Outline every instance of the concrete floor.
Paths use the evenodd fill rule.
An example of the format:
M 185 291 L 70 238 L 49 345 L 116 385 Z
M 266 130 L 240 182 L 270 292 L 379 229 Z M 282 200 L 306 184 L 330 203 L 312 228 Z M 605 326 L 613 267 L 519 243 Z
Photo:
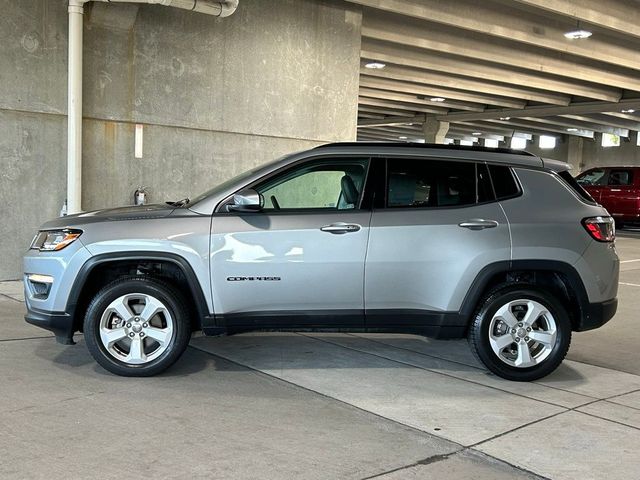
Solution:
M 525 384 L 506 382 L 487 373 L 472 357 L 464 341 L 434 341 L 411 335 L 265 333 L 218 338 L 194 337 L 184 357 L 164 375 L 148 379 L 128 379 L 112 376 L 94 364 L 79 335 L 77 347 L 60 346 L 45 332 L 22 322 L 21 285 L 10 282 L 0 284 L 0 479 L 44 478 L 185 478 L 416 479 L 420 478 L 477 479 L 637 479 L 640 468 L 640 355 L 637 348 L 640 336 L 635 313 L 640 307 L 640 239 L 632 233 L 618 238 L 622 264 L 619 313 L 611 323 L 596 331 L 576 334 L 567 360 L 554 374 L 538 382 Z

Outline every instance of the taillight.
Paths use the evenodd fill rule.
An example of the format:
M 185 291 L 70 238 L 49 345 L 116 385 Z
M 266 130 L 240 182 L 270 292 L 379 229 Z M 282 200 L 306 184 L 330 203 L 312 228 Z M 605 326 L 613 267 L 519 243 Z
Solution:
M 594 240 L 602 242 L 613 242 L 615 238 L 615 225 L 613 217 L 605 217 L 599 216 L 597 217 L 590 217 L 582 220 L 582 224 Z

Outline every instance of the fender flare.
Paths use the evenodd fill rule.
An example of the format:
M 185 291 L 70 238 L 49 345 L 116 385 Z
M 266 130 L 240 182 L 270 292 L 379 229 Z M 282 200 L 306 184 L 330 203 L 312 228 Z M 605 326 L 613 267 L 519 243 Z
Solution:
M 169 262 L 177 266 L 183 273 L 187 281 L 191 293 L 195 301 L 195 305 L 198 316 L 198 324 L 201 329 L 210 315 L 208 305 L 206 301 L 202 287 L 192 267 L 186 259 L 174 253 L 150 251 L 132 251 L 128 252 L 119 252 L 99 254 L 91 257 L 81 267 L 75 279 L 68 298 L 65 311 L 75 319 L 75 311 L 80 299 L 80 293 L 90 275 L 95 268 L 106 263 L 112 263 L 129 260 L 152 261 Z

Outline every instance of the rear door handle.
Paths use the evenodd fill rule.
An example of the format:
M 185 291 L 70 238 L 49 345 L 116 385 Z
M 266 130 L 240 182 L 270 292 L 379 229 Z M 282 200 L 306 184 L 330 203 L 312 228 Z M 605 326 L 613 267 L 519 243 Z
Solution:
M 470 219 L 459 224 L 459 227 L 467 228 L 471 230 L 480 230 L 488 228 L 496 228 L 499 224 L 496 220 L 474 219 Z
M 339 223 L 335 223 L 321 227 L 320 230 L 324 232 L 335 234 L 341 234 L 355 232 L 359 231 L 361 228 L 361 226 L 356 224 L 349 224 L 341 222 L 337 222 Z

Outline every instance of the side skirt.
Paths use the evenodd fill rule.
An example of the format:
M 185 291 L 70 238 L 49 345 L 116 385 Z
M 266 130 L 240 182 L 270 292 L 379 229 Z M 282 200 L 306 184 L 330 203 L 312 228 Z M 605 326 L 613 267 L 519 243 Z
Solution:
M 443 339 L 463 338 L 466 334 L 467 318 L 457 312 L 437 312 L 422 310 L 382 309 L 384 310 L 331 310 L 307 311 L 275 311 L 236 313 L 215 315 L 212 322 L 205 322 L 203 333 L 211 336 L 252 331 L 317 331 L 340 332 L 401 333 L 408 333 Z

